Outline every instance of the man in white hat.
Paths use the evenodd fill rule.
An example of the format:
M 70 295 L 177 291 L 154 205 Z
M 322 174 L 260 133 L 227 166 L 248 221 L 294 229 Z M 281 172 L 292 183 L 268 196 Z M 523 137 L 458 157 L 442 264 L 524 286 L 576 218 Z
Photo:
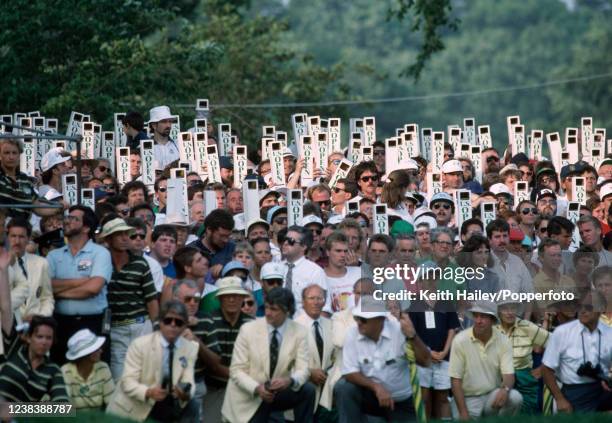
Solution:
M 143 257 L 132 254 L 129 250 L 130 246 L 129 235 L 134 228 L 127 225 L 123 219 L 116 218 L 109 221 L 103 226 L 100 238 L 104 240 L 111 254 L 113 265 L 113 271 L 108 289 L 108 303 L 111 310 L 111 369 L 114 379 L 118 380 L 122 373 L 125 356 L 129 345 L 136 338 L 144 334 L 151 326 L 147 321 L 153 321 L 157 320 L 159 309 L 156 290 L 148 263 Z
M 417 364 L 428 367 L 430 360 L 429 351 L 417 334 L 407 314 L 402 314 L 400 320 L 390 319 L 386 310 L 384 301 L 376 301 L 373 297 L 363 296 L 358 306 L 352 309 L 352 313 L 357 325 L 348 329 L 343 349 L 343 363 L 341 372 L 344 378 L 337 382 L 334 391 L 340 423 L 361 423 L 367 421 L 367 414 L 385 417 L 388 421 L 407 422 L 415 420 L 415 411 L 413 405 L 409 365 L 406 355 L 407 344 L 411 344 L 414 349 Z
M 149 123 L 153 131 L 154 149 L 154 163 L 156 163 L 156 170 L 163 170 L 167 165 L 180 158 L 178 146 L 175 140 L 170 139 L 170 132 L 173 118 L 168 106 L 158 106 L 151 109 Z
M 512 347 L 509 339 L 494 326 L 498 322 L 497 311 L 497 306 L 494 302 L 480 301 L 474 303 L 467 314 L 474 322 L 474 326 L 457 334 L 452 342 L 449 369 L 449 373 L 454 400 L 453 412 L 456 418 L 463 420 L 491 415 L 514 415 L 519 411 L 522 404 L 522 397 L 519 392 L 513 389 L 515 381 L 513 362 Z
M 43 184 L 38 189 L 40 197 L 45 197 L 48 192 L 58 193 L 53 198 L 61 196 L 62 190 L 62 175 L 72 172 L 72 161 L 70 153 L 66 152 L 63 148 L 56 147 L 50 149 L 42 158 L 40 164 L 42 173 L 41 177 Z
M 443 177 L 442 180 L 445 191 L 452 192 L 453 190 L 461 188 L 463 184 L 463 168 L 460 161 L 455 159 L 451 159 L 443 163 L 442 168 L 442 173 Z

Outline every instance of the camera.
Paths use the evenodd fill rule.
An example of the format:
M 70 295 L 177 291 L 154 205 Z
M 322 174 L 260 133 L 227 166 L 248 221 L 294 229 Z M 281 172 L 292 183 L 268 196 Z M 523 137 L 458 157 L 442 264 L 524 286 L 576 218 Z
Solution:
M 602 377 L 602 369 L 599 363 L 594 367 L 590 361 L 588 362 L 584 363 L 578 368 L 577 373 L 578 376 L 587 377 L 598 380 Z

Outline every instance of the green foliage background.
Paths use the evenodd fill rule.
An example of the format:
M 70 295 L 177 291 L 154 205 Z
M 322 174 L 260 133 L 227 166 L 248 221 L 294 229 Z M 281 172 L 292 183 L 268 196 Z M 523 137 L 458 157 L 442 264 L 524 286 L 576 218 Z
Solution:
M 274 123 L 290 132 L 289 115 L 298 111 L 325 116 L 377 116 L 378 138 L 390 136 L 396 127 L 411 122 L 444 130 L 448 124 L 461 124 L 463 117 L 475 117 L 478 124 L 492 124 L 495 144 L 505 145 L 505 116 L 520 114 L 527 129 L 562 130 L 567 126 L 578 126 L 580 116 L 594 116 L 595 127 L 612 127 L 610 109 L 612 93 L 611 77 L 543 87 L 475 95 L 435 97 L 445 93 L 460 93 L 534 84 L 612 72 L 612 0 L 454 0 L 350 0 L 180 0 L 98 0 L 94 2 L 26 0 L 12 0 L 0 9 L 0 93 L 2 113 L 37 110 L 66 124 L 71 109 L 90 114 L 109 130 L 113 112 L 135 109 L 146 115 L 150 106 L 168 104 L 181 115 L 183 127 L 189 128 L 194 108 L 177 106 L 195 104 L 195 98 L 209 98 L 212 104 L 243 104 L 363 100 L 365 104 L 293 108 L 220 108 L 212 111 L 214 123 L 229 122 L 241 132 L 243 141 L 253 144 L 258 138 L 261 125 Z M 364 100 L 401 96 L 434 96 L 426 100 L 370 104 Z

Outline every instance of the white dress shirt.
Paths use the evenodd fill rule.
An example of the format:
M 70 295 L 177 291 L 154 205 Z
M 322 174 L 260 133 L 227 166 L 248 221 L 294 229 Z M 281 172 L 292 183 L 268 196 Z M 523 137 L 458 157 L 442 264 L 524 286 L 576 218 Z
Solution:
M 592 378 L 578 376 L 576 372 L 581 365 L 589 360 L 594 367 L 599 364 L 606 375 L 612 363 L 612 328 L 605 325 L 600 321 L 593 333 L 577 319 L 560 326 L 555 329 L 549 338 L 542 361 L 544 365 L 555 371 L 557 379 L 564 384 L 582 384 L 595 382 Z M 584 339 L 584 352 L 582 345 Z
M 402 401 L 408 399 L 412 394 L 410 379 L 409 362 L 407 361 L 405 348 L 406 340 L 405 336 L 402 332 L 400 324 L 397 320 L 386 319 L 380 336 L 377 342 L 359 333 L 357 326 L 353 326 L 348 330 L 343 350 L 343 361 L 341 373 L 345 375 L 352 373 L 359 373 L 383 385 L 395 401 Z
M 325 298 L 326 302 L 323 310 L 331 314 L 332 313 L 331 302 L 331 294 L 327 282 L 325 273 L 320 266 L 303 256 L 293 263 L 292 276 L 292 290 L 296 303 L 296 314 L 303 309 L 302 302 L 302 293 L 303 289 L 311 285 L 319 285 L 325 292 Z M 282 261 L 284 267 L 285 281 L 285 288 L 287 282 L 286 277 L 288 270 L 287 260 Z
M 168 361 L 169 359 L 169 342 L 165 339 L 163 335 L 160 338 L 163 353 L 162 358 L 162 367 L 163 371 L 162 376 L 162 382 L 167 377 L 169 377 L 170 370 Z M 180 336 L 174 343 L 174 349 L 175 355 L 183 340 Z

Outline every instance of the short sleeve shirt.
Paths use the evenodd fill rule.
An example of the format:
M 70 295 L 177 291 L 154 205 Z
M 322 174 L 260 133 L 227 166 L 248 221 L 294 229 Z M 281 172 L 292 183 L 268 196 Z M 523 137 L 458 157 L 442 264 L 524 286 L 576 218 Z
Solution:
M 9 204 L 32 205 L 38 199 L 38 195 L 35 190 L 32 182 L 26 174 L 22 172 L 17 172 L 15 180 L 8 176 L 0 166 L 0 204 Z M 26 209 L 8 208 L 8 217 L 22 217 L 28 219 L 31 214 L 31 209 Z

